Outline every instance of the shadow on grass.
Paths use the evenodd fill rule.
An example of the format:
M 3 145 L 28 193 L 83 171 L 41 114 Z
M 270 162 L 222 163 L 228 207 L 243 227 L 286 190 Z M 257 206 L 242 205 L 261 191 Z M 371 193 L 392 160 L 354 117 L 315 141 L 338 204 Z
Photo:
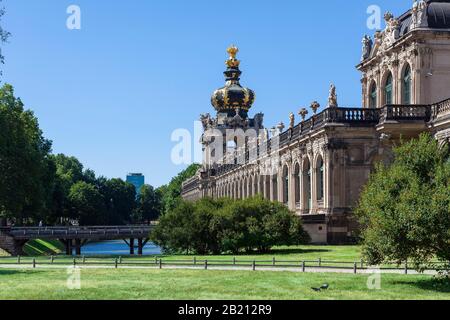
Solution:
M 450 293 L 450 279 L 429 278 L 431 279 L 414 280 L 410 280 L 394 281 L 393 284 L 398 285 L 403 285 L 414 286 L 421 290 L 432 291 L 442 293 Z
M 205 255 L 205 256 L 211 256 L 231 257 L 254 256 L 272 256 L 270 255 L 278 256 L 282 256 L 287 255 L 285 256 L 296 254 L 312 254 L 317 253 L 315 254 L 326 253 L 333 251 L 332 250 L 321 248 L 306 249 L 296 248 L 283 248 L 281 249 L 273 249 L 267 252 L 242 252 L 235 254 L 231 253 L 227 253 L 214 255 Z M 159 258 L 178 257 L 187 257 L 204 256 L 199 254 L 200 255 L 190 254 L 171 254 L 169 253 L 167 254 L 164 253 L 156 256 Z
M 323 249 L 318 249 L 320 248 L 314 249 L 307 249 L 295 248 L 291 249 L 287 248 L 288 249 L 277 249 L 271 250 L 268 254 L 286 255 L 295 254 L 304 254 L 321 253 L 325 253 L 330 252 L 333 250 Z
M 24 272 L 21 270 L 1 270 L 0 268 L 0 277 L 3 276 L 4 276 L 14 275 L 19 274 Z

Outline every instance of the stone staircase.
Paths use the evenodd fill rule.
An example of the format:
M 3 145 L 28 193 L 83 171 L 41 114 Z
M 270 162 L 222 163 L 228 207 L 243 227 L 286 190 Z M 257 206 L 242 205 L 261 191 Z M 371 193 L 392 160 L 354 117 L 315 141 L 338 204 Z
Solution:
M 13 237 L 9 236 L 7 232 L 3 230 L 0 229 L 0 248 L 2 249 L 13 256 L 23 255 L 23 248 L 24 242 L 22 241 L 15 240 Z

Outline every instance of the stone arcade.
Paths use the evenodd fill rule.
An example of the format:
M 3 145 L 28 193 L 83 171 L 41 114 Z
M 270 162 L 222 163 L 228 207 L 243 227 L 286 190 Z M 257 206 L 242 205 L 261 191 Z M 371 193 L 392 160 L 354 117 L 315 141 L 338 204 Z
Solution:
M 301 217 L 314 243 L 325 243 L 334 244 L 351 242 L 358 227 L 352 215 L 352 210 L 376 163 L 380 161 L 389 162 L 391 158 L 391 147 L 400 137 L 407 138 L 417 137 L 421 132 L 429 131 L 442 143 L 449 143 L 450 132 L 450 1 L 416 1 L 409 11 L 397 18 L 389 13 L 385 13 L 386 29 L 376 32 L 373 38 L 364 35 L 362 60 L 357 68 L 362 74 L 362 108 L 347 108 L 339 106 L 335 86 L 331 85 L 329 100 L 325 110 L 317 114 L 320 104 L 315 101 L 311 104 L 312 116 L 307 120 L 308 109 L 299 110 L 301 121 L 296 125 L 294 113 L 290 115 L 288 128 L 282 123 L 268 131 L 263 126 L 263 114 L 258 114 L 252 119 L 247 115 L 255 99 L 254 92 L 241 86 L 239 80 L 241 73 L 236 55 L 238 51 L 234 46 L 228 49 L 231 58 L 227 61 L 226 86 L 213 93 L 212 104 L 218 113 L 214 119 L 209 115 L 202 116 L 205 133 L 202 140 L 204 156 L 203 165 L 196 176 L 184 183 L 182 194 L 185 199 L 194 200 L 204 197 L 228 197 L 239 199 L 261 194 L 266 198 L 284 203 Z M 217 161 L 217 148 L 211 148 L 213 140 L 206 133 L 212 130 L 223 135 L 223 157 Z M 243 144 L 229 134 L 230 130 L 251 130 L 257 134 L 245 137 Z

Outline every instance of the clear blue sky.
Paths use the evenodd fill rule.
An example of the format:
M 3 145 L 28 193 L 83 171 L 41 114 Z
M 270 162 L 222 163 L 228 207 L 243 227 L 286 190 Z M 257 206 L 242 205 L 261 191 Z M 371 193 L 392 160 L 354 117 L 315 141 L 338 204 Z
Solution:
M 17 95 L 21 97 L 27 108 L 34 110 L 46 137 L 52 140 L 54 152 L 74 155 L 99 175 L 124 178 L 127 172 L 143 172 L 147 182 L 158 187 L 184 168 L 172 164 L 170 157 L 173 144 L 170 139 L 173 130 L 179 128 L 193 129 L 193 123 L 201 113 L 214 111 L 210 103 L 211 92 L 222 86 L 227 46 L 234 43 L 239 46 L 242 72 L 241 83 L 255 90 L 257 98 L 251 113 L 264 111 L 266 127 L 270 127 L 281 121 L 288 122 L 288 114 L 316 100 L 325 105 L 330 83 L 336 83 L 340 106 L 360 106 L 361 95 L 360 76 L 354 67 L 360 60 L 362 35 L 374 33 L 366 28 L 367 6 L 374 4 L 379 5 L 383 12 L 389 10 L 398 15 L 406 11 L 413 1 L 361 0 L 344 1 L 256 0 L 234 1 L 219 0 L 134 0 L 122 1 L 100 0 L 3 0 L 7 13 L 3 26 L 14 35 L 3 49 L 6 59 L 3 80 L 15 86 Z M 72 4 L 79 5 L 82 11 L 82 30 L 66 29 L 67 7 Z

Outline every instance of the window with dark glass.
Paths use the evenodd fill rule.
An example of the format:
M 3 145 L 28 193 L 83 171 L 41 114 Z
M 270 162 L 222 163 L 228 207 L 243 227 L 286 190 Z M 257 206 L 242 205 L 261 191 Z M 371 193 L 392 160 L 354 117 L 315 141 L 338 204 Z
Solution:
M 316 171 L 317 179 L 317 200 L 321 201 L 324 197 L 324 164 L 322 159 L 319 159 L 318 162 Z
M 411 104 L 411 70 L 409 66 L 408 65 L 404 71 L 402 79 L 403 90 L 402 91 L 402 104 L 407 104 L 407 105 Z
M 372 108 L 377 108 L 377 88 L 375 84 L 376 83 L 373 83 L 370 89 L 369 98 L 369 107 Z
M 392 78 L 392 74 L 389 74 L 386 80 L 385 85 L 385 104 L 392 104 L 393 100 L 393 89 L 392 82 L 393 84 Z

